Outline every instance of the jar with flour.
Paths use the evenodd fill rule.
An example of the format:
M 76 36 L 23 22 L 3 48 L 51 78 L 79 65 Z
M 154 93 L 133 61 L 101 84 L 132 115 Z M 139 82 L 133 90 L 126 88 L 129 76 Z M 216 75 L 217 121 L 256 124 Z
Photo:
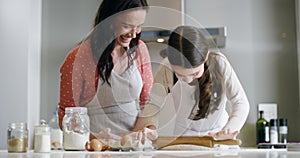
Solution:
M 50 131 L 50 127 L 47 125 L 45 120 L 41 120 L 40 123 L 40 125 L 35 126 L 34 131 L 34 152 L 42 152 L 42 153 L 46 152 L 50 152 L 51 150 L 51 144 Z
M 90 133 L 90 123 L 89 118 L 87 114 L 87 108 L 85 107 L 67 107 L 65 111 L 65 116 L 64 116 L 62 124 L 63 128 L 63 144 L 64 150 L 85 150 L 85 143 L 89 141 Z

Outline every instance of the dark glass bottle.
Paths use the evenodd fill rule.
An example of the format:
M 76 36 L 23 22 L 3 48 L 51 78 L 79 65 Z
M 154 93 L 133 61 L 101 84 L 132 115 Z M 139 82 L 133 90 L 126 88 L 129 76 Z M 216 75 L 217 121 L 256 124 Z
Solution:
M 264 119 L 264 114 L 263 116 L 264 112 L 263 111 L 259 111 L 259 118 L 256 123 L 256 130 L 257 140 L 257 144 L 262 143 L 268 143 L 270 138 L 269 135 L 269 125 L 268 121 Z

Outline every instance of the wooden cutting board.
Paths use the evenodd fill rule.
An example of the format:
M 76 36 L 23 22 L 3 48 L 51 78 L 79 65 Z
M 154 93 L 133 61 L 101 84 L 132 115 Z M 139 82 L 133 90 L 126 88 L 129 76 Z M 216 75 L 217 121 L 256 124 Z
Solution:
M 159 136 L 157 140 L 152 143 L 156 146 L 156 149 L 160 149 L 167 146 L 183 144 L 196 145 L 208 147 L 214 147 L 215 144 L 230 145 L 241 145 L 241 143 L 242 143 L 240 139 L 233 139 L 219 140 L 215 140 L 213 137 L 209 136 Z

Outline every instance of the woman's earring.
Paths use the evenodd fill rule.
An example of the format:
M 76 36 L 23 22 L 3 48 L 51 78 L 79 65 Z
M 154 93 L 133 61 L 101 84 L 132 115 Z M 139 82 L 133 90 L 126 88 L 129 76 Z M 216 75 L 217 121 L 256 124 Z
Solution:
M 215 92 L 213 93 L 214 101 L 218 100 L 216 99 L 217 97 L 217 92 Z

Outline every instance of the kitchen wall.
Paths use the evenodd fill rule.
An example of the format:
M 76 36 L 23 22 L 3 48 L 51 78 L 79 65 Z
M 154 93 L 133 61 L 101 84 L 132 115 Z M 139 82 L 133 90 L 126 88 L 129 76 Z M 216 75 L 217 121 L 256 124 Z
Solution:
M 28 124 L 28 128 L 31 134 L 33 131 L 33 126 L 38 124 L 40 113 L 40 67 L 41 19 L 41 0 L 0 0 L 0 60 L 0 72 L 1 76 L 0 83 L 0 98 L 1 102 L 0 119 L 0 149 L 6 149 L 6 145 L 8 124 L 14 122 L 25 122 Z M 28 144 L 31 146 L 31 140 Z M 28 139 L 32 140 L 31 137 Z
M 297 39 L 297 44 L 298 60 L 298 70 L 300 70 L 300 61 L 299 63 L 300 59 L 300 2 L 299 0 L 295 0 L 296 4 L 295 2 L 296 6 L 295 4 L 296 8 L 296 23 Z M 298 78 L 300 78 L 300 73 L 298 71 Z M 299 90 L 300 88 L 300 79 L 299 80 Z M 299 96 L 300 98 L 300 93 Z
M 295 11 L 295 0 L 225 0 L 221 1 L 217 0 L 186 0 L 185 6 L 186 14 L 194 18 L 195 22 L 187 19 L 186 24 L 197 25 L 197 22 L 206 27 L 217 26 L 226 26 L 228 30 L 227 45 L 223 51 L 230 61 L 239 77 L 242 84 L 247 94 L 251 106 L 250 113 L 245 126 L 241 132 L 241 136 L 243 140 L 243 145 L 248 146 L 255 146 L 255 122 L 257 118 L 257 104 L 262 103 L 270 102 L 278 104 L 278 117 L 285 117 L 288 119 L 289 133 L 288 141 L 299 141 L 300 124 L 298 123 L 300 113 L 299 108 L 298 72 L 297 57 Z

